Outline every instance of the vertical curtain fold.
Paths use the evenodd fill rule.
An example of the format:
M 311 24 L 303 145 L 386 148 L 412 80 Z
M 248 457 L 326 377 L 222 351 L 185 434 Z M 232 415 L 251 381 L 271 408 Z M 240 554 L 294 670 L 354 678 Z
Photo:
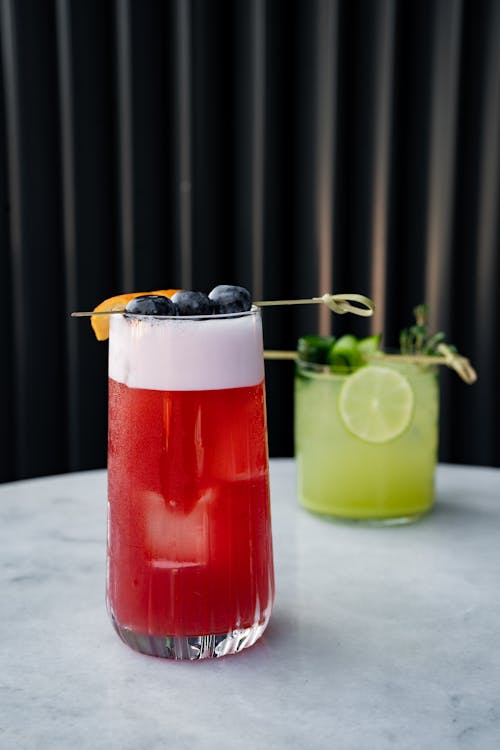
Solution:
M 28 429 L 26 395 L 28 385 L 23 342 L 27 333 L 26 326 L 27 309 L 23 303 L 25 263 L 23 253 L 23 236 L 21 198 L 21 136 L 16 33 L 14 5 L 10 0 L 3 0 L 0 6 L 3 86 L 4 151 L 6 202 L 8 207 L 4 245 L 9 257 L 3 267 L 6 274 L 10 275 L 9 282 L 4 287 L 12 314 L 11 335 L 6 343 L 9 348 L 8 362 L 10 363 L 11 377 L 7 383 L 9 396 L 5 398 L 4 411 L 9 423 L 4 422 L 2 434 L 2 465 L 2 477 L 23 476 L 29 471 L 23 444 L 24 433 Z
M 177 0 L 175 7 L 176 13 L 176 97 L 175 108 L 177 112 L 176 131 L 177 170 L 176 178 L 178 235 L 178 248 L 180 255 L 180 274 L 179 285 L 183 288 L 191 288 L 193 274 L 192 245 L 192 224 L 193 220 L 192 201 L 192 107 L 191 103 L 192 93 L 192 84 L 191 59 L 193 50 L 191 35 L 191 0 Z
M 56 0 L 56 31 L 59 102 L 61 185 L 61 215 L 63 239 L 64 291 L 67 309 L 78 309 L 78 280 L 75 175 L 74 132 L 73 111 L 73 78 L 70 6 L 68 0 Z M 68 467 L 75 470 L 79 464 L 80 448 L 80 435 L 78 427 L 80 418 L 80 382 L 78 369 L 79 353 L 78 340 L 74 335 L 71 318 L 65 320 L 64 336 L 66 348 L 67 369 L 66 388 L 66 418 L 68 441 Z
M 134 229 L 134 170 L 133 147 L 133 119 L 134 95 L 131 70 L 133 65 L 131 37 L 132 32 L 130 15 L 131 7 L 129 0 L 115 0 L 116 60 L 117 131 L 116 136 L 118 147 L 117 189 L 119 212 L 119 243 L 121 255 L 121 288 L 128 290 L 134 289 L 136 259 L 134 249 L 136 239 Z

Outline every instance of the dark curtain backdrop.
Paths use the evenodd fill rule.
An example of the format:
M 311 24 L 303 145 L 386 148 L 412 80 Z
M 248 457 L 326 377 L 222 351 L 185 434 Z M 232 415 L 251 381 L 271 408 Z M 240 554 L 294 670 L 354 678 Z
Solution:
M 373 320 L 345 319 L 315 308 L 275 309 L 263 312 L 267 348 L 294 348 L 298 335 L 319 330 L 363 334 L 384 329 L 386 345 L 396 345 L 399 328 L 411 322 L 413 305 L 429 303 L 431 324 L 472 359 L 479 372 L 478 384 L 466 387 L 451 371 L 442 373 L 441 461 L 500 466 L 498 399 L 494 398 L 500 371 L 499 266 L 500 1 L 494 0 L 161 0 L 0 0 L 0 282 L 2 328 L 0 480 L 104 466 L 106 445 L 107 344 L 95 342 L 87 321 L 68 318 L 70 310 L 87 309 L 116 292 L 170 287 L 209 289 L 217 283 L 238 283 L 252 289 L 255 298 L 307 297 L 327 292 L 357 291 L 373 296 L 378 308 Z M 270 455 L 292 455 L 293 364 L 277 362 L 266 364 Z

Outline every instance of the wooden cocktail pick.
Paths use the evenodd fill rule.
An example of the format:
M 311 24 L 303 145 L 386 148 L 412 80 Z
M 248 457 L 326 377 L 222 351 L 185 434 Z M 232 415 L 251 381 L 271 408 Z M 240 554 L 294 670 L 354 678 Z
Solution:
M 253 303 L 258 307 L 309 304 L 325 304 L 329 309 L 338 314 L 352 313 L 359 316 L 368 317 L 372 316 L 375 308 L 374 303 L 367 296 L 351 293 L 346 294 L 325 294 L 320 297 L 290 300 L 258 301 Z M 358 304 L 351 304 L 353 302 Z
M 325 294 L 320 297 L 315 297 L 306 299 L 286 300 L 256 301 L 252 303 L 258 307 L 292 305 L 313 304 L 324 304 L 335 313 L 340 314 L 351 313 L 359 316 L 368 317 L 373 315 L 374 305 L 372 301 L 364 295 L 348 293 L 350 294 Z M 79 311 L 71 313 L 71 317 L 86 317 L 98 315 L 123 314 L 124 310 L 111 310 L 107 311 Z
M 477 379 L 477 374 L 469 359 L 453 351 L 445 344 L 443 343 L 436 346 L 441 355 L 407 354 L 387 354 L 383 352 L 375 352 L 365 358 L 371 361 L 389 361 L 414 363 L 426 365 L 443 365 L 453 369 L 466 384 L 473 384 Z M 296 360 L 298 357 L 297 351 L 277 350 L 264 350 L 264 358 L 268 360 Z

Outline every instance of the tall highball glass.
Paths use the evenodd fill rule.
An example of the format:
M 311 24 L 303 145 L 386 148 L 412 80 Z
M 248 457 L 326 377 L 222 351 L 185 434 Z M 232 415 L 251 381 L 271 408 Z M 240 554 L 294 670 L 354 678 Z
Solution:
M 261 636 L 270 618 L 274 594 L 261 314 L 255 307 L 247 313 L 201 317 L 157 317 L 133 315 L 111 315 L 109 359 L 108 542 L 107 604 L 112 621 L 122 640 L 138 652 L 172 659 L 202 659 L 235 653 L 251 645 Z

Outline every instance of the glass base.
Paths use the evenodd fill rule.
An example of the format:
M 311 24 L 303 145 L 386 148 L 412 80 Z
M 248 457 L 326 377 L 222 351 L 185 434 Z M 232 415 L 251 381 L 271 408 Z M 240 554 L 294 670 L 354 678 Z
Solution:
M 216 658 L 237 653 L 251 646 L 260 638 L 268 624 L 267 620 L 244 629 L 236 629 L 227 633 L 196 636 L 151 636 L 133 631 L 119 624 L 112 615 L 112 622 L 115 629 L 122 640 L 134 650 L 147 655 L 176 660 L 194 660 Z
M 333 514 L 328 514 L 313 510 L 304 506 L 303 507 L 312 514 L 334 523 L 350 525 L 375 526 L 398 526 L 411 524 L 416 522 L 428 515 L 432 508 L 427 509 L 416 513 L 392 517 L 355 518 L 340 516 Z

